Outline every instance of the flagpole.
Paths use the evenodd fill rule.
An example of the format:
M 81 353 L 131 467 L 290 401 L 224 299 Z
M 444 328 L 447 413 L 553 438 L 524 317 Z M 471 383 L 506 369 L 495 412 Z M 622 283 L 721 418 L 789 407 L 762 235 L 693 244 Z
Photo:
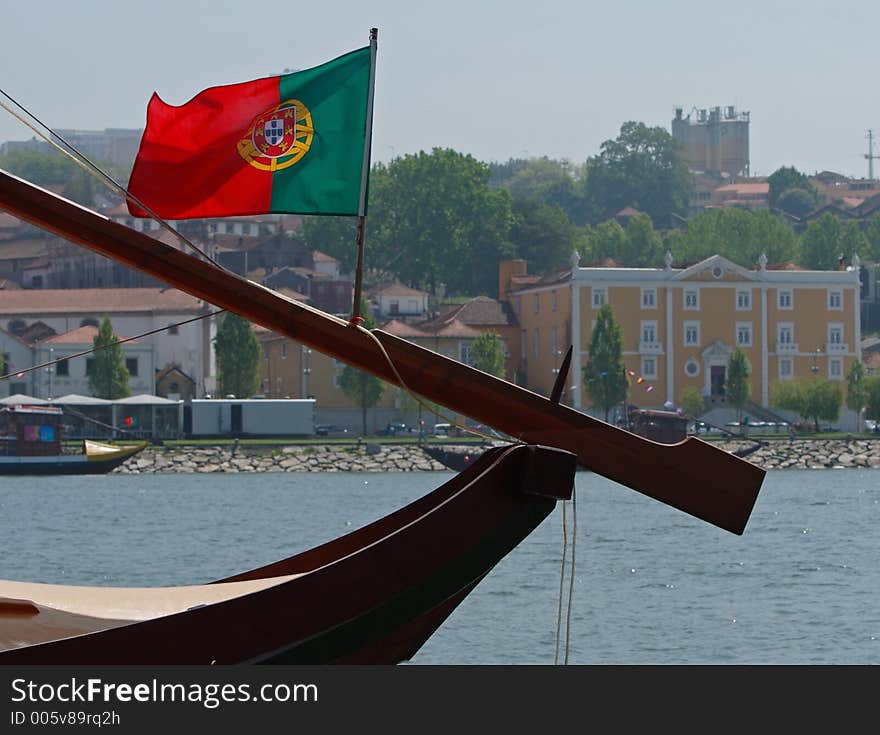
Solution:
M 364 258 L 365 223 L 366 215 L 367 191 L 370 163 L 374 93 L 378 28 L 370 28 L 370 64 L 366 118 L 366 127 L 358 215 L 357 238 L 357 261 L 352 309 L 351 324 L 358 325 L 365 320 L 360 313 L 360 304 L 362 296 L 362 281 Z

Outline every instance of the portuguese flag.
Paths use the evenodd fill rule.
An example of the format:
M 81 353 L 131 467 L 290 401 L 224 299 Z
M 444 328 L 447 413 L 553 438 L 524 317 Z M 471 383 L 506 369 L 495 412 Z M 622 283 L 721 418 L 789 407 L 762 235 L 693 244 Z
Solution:
M 367 118 L 371 49 L 367 47 L 345 54 L 323 65 L 295 73 L 206 89 L 182 106 L 169 106 L 154 93 L 148 105 L 146 126 L 129 182 L 129 192 L 165 220 L 273 213 L 333 215 L 358 215 L 368 122 Z M 130 200 L 128 210 L 136 218 L 150 215 Z

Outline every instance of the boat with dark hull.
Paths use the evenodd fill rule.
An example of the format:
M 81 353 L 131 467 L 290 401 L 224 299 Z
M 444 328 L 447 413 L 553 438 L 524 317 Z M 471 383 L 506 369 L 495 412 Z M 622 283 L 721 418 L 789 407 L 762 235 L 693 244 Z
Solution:
M 550 513 L 557 501 L 569 499 L 578 465 L 735 534 L 743 533 L 766 471 L 692 437 L 675 445 L 663 445 L 609 425 L 559 402 L 567 371 L 562 369 L 549 399 L 385 332 L 361 328 L 357 319 L 342 320 L 294 300 L 4 172 L 0 171 L 0 208 L 13 215 L 337 359 L 510 436 L 516 443 L 487 449 L 461 473 L 426 497 L 360 530 L 302 554 L 213 583 L 182 588 L 126 589 L 87 588 L 14 582 L 0 583 L 0 651 L 0 664 L 392 663 L 409 659 L 486 574 Z
M 258 663 L 315 664 L 331 663 L 392 664 L 410 659 L 472 589 L 552 511 L 557 501 L 571 498 L 577 461 L 573 453 L 531 444 L 487 449 L 467 470 L 419 500 L 352 533 L 295 556 L 206 585 L 160 588 L 101 588 L 0 581 L 0 665 L 49 664 L 209 664 Z
M 53 406 L 12 404 L 0 407 L 0 475 L 62 475 L 105 474 L 118 467 L 146 447 L 147 442 L 140 442 L 130 445 L 117 445 L 84 439 L 80 453 L 65 453 L 61 439 L 61 429 L 62 409 Z

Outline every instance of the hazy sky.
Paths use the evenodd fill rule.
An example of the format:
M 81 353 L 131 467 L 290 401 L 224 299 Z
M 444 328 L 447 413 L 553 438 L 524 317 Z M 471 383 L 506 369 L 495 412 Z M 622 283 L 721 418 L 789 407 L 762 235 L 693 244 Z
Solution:
M 787 164 L 809 173 L 826 169 L 866 177 L 869 128 L 880 138 L 880 109 L 876 65 L 880 43 L 880 3 L 873 1 L 769 0 L 722 3 L 691 0 L 594 2 L 590 0 L 495 1 L 343 0 L 268 3 L 221 0 L 47 0 L 39 4 L 0 0 L 0 87 L 53 127 L 90 129 L 143 127 L 147 101 L 154 90 L 167 102 L 180 105 L 205 87 L 249 80 L 290 69 L 311 67 L 368 43 L 369 27 L 379 27 L 373 161 L 445 146 L 486 161 L 542 155 L 580 162 L 597 153 L 602 142 L 618 135 L 622 123 L 630 119 L 669 129 L 674 110 L 733 105 L 751 113 L 751 173 L 764 176 Z M 0 109 L 0 141 L 28 139 L 32 132 Z

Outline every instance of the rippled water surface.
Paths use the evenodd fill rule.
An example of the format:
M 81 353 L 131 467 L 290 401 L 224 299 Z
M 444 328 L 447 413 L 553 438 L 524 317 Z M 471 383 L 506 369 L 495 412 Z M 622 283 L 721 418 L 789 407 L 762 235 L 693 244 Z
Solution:
M 568 618 L 568 663 L 581 664 L 701 663 L 880 664 L 880 532 L 880 472 L 873 470 L 769 471 L 745 533 L 737 537 L 588 472 L 577 475 L 576 536 L 572 538 L 573 514 L 569 505 L 565 523 L 576 552 L 573 597 L 563 605 L 559 657 L 564 659 Z M 452 476 L 448 473 L 271 473 L 192 475 L 117 475 L 83 478 L 0 478 L 0 578 L 58 583 L 141 586 L 205 582 L 293 554 L 356 528 L 418 497 Z M 557 651 L 563 522 L 560 507 L 477 587 L 413 659 L 414 664 L 553 663 Z

